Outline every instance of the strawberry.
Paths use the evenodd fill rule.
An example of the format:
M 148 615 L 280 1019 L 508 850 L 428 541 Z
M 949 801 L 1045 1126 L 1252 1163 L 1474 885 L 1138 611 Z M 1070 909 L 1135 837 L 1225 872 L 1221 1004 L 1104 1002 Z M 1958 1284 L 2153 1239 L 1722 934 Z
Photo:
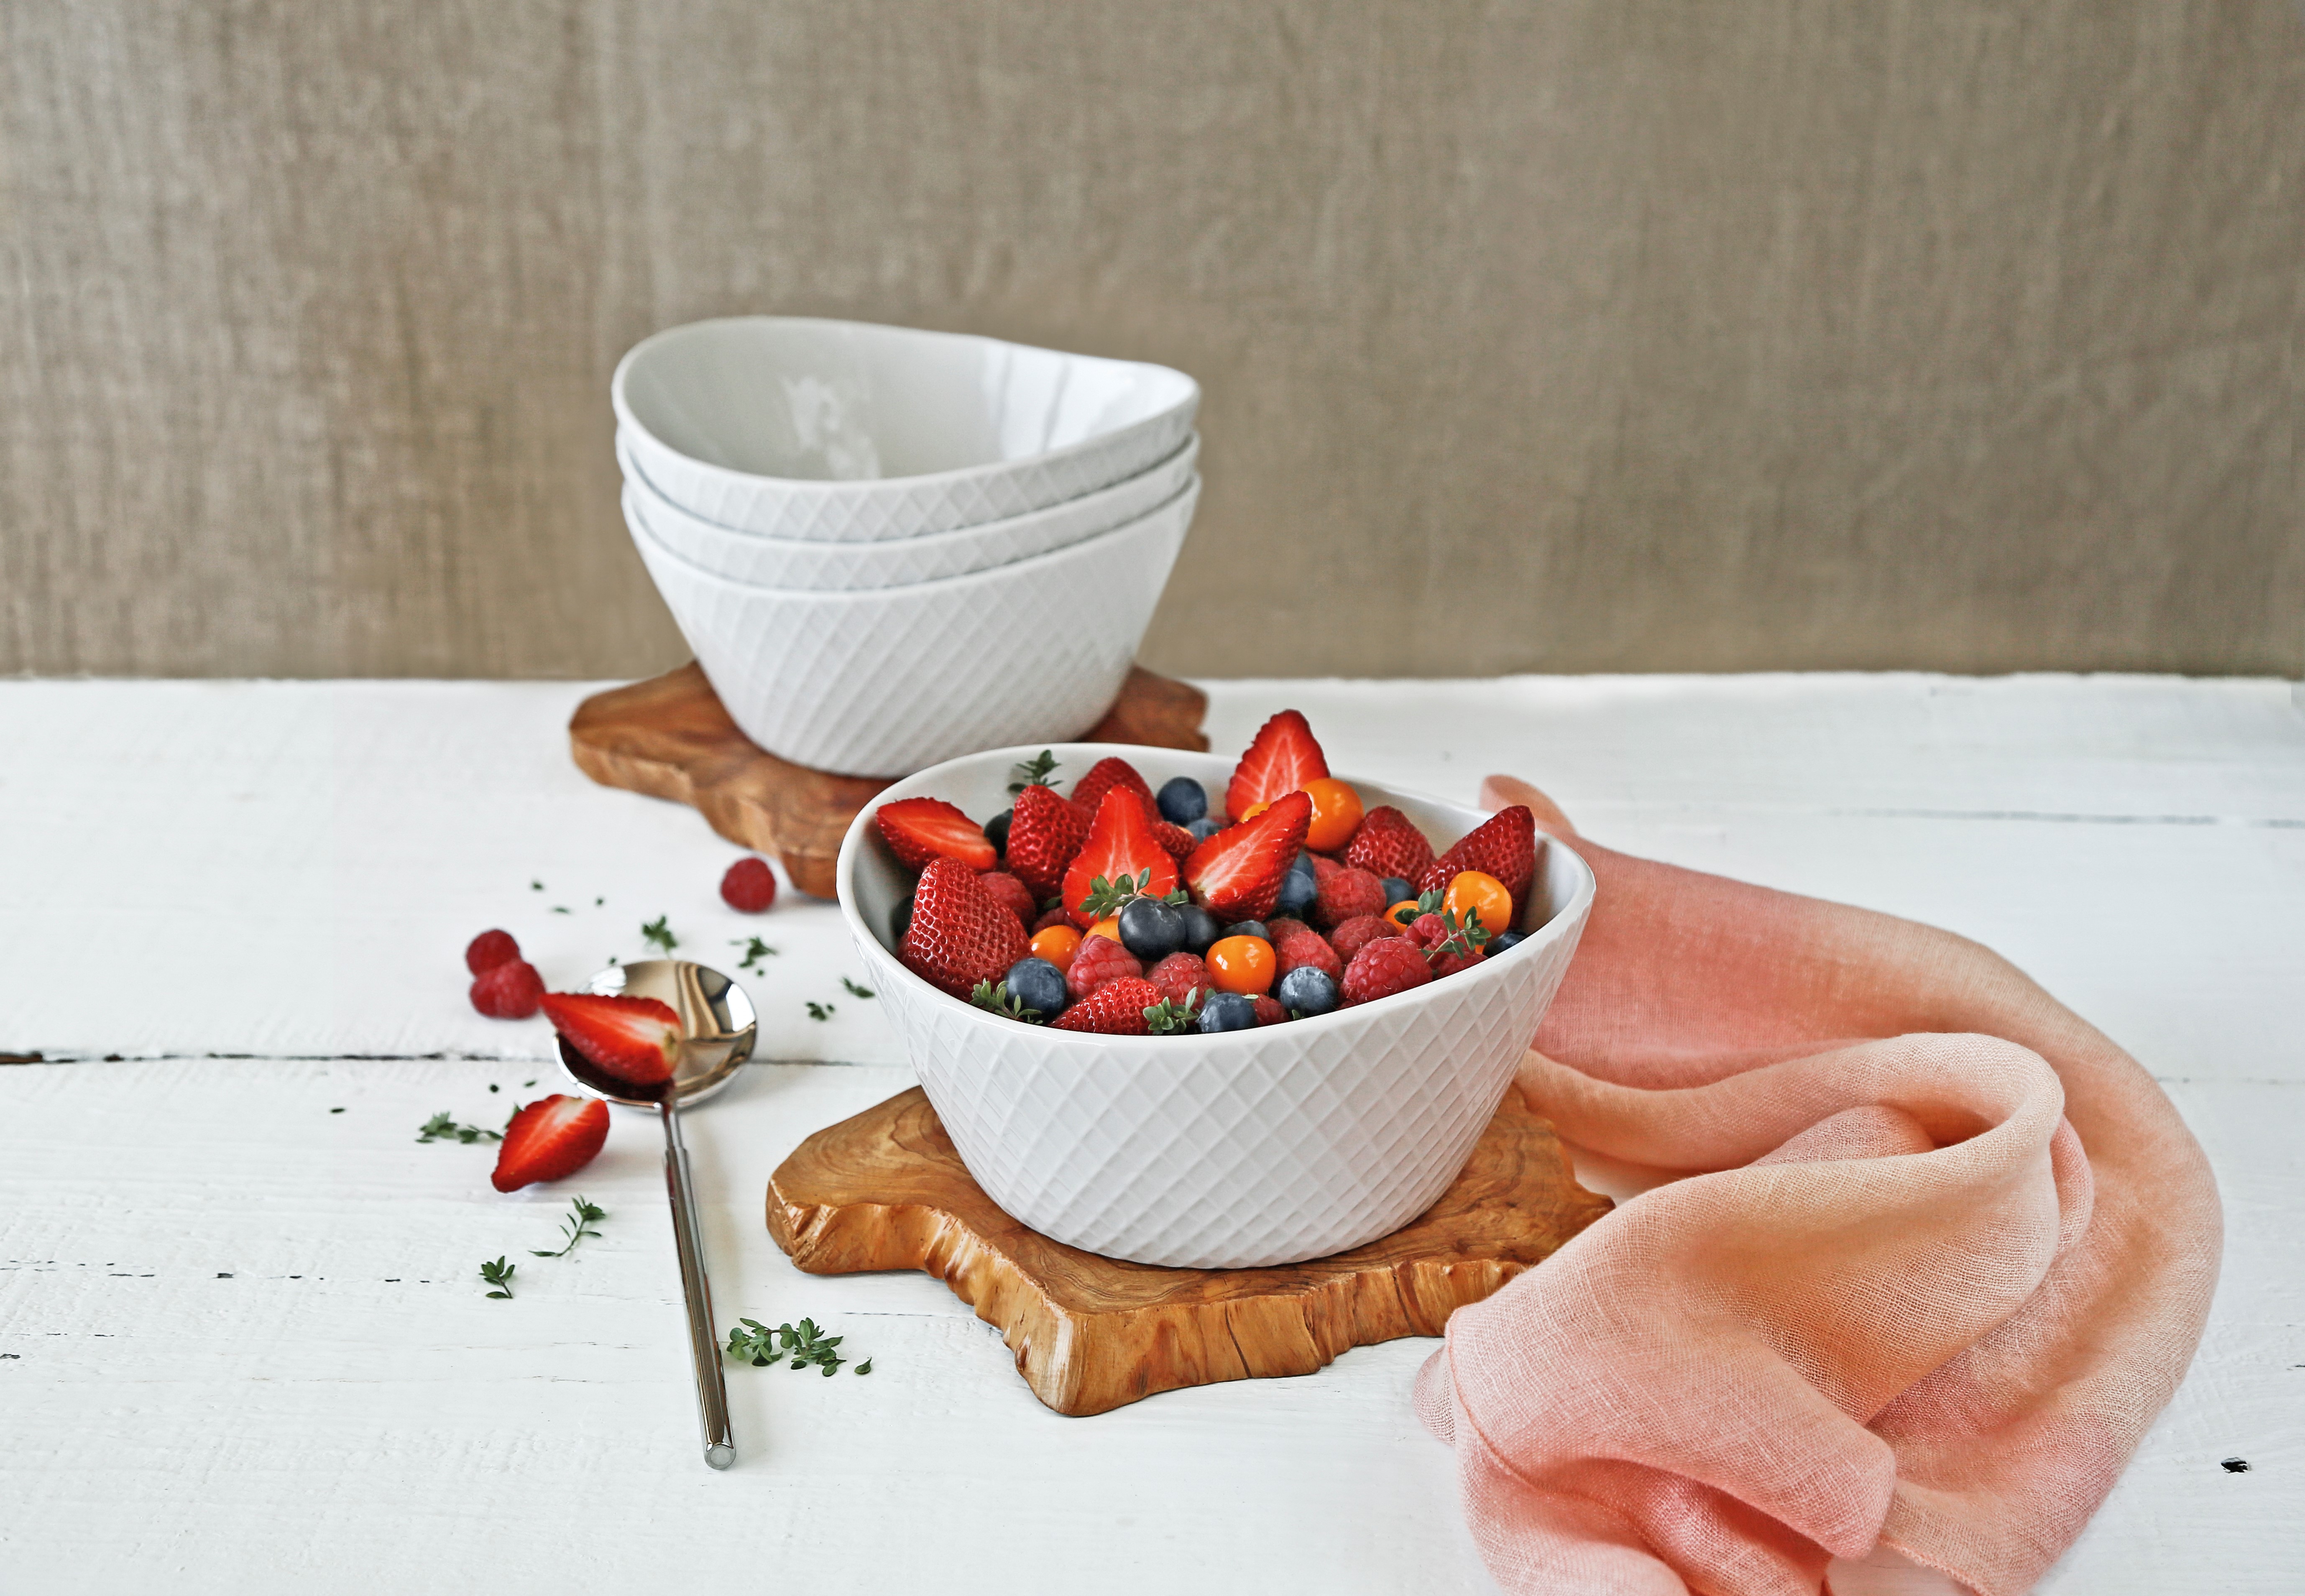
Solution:
M 599 1099 L 556 1093 L 519 1108 L 506 1130 L 490 1182 L 498 1192 L 508 1193 L 532 1184 L 564 1178 L 585 1166 L 600 1152 L 607 1139 L 610 1120 L 607 1103 Z
M 1184 873 L 1195 898 L 1221 920 L 1229 921 L 1261 919 L 1275 908 L 1285 877 L 1293 864 L 1311 819 L 1312 800 L 1301 792 L 1287 792 L 1255 819 L 1215 833 L 1201 844 L 1186 861 Z
M 1092 994 L 1070 1006 L 1051 1025 L 1051 1029 L 1093 1032 L 1101 1034 L 1141 1036 L 1152 1033 L 1147 1010 L 1158 1008 L 1167 1012 L 1166 1000 L 1157 987 L 1140 977 L 1124 977 L 1107 981 Z
M 1099 987 L 1113 980 L 1143 976 L 1143 964 L 1119 943 L 1101 935 L 1085 938 L 1075 952 L 1065 971 L 1067 989 L 1076 1000 L 1086 997 Z
M 1399 938 L 1404 928 L 1381 916 L 1371 915 L 1350 920 L 1332 930 L 1329 935 L 1330 943 L 1343 964 L 1348 967 L 1360 950 L 1370 942 L 1381 938 Z
M 1123 875 L 1138 881 L 1137 893 L 1162 898 L 1178 887 L 1178 864 L 1154 836 L 1144 802 L 1134 791 L 1108 789 L 1099 806 L 1086 839 L 1065 872 L 1060 891 L 1063 904 L 1084 930 L 1094 922 L 1095 916 L 1084 908 L 1099 879 L 1116 887 Z
M 1285 936 L 1275 931 L 1274 947 L 1277 975 L 1283 975 L 1298 967 L 1309 965 L 1323 971 L 1333 979 L 1340 979 L 1344 964 L 1336 950 L 1324 937 L 1308 929 L 1301 928 Z
M 1199 845 L 1199 839 L 1185 828 L 1158 818 L 1157 810 L 1153 810 L 1148 818 L 1155 838 L 1170 855 L 1181 864 Z
M 749 855 L 735 862 L 724 875 L 719 888 L 721 898 L 731 907 L 746 913 L 765 913 L 774 903 L 777 892 L 776 879 L 765 860 Z
M 1363 869 L 1347 868 L 1332 872 L 1319 881 L 1313 912 L 1315 921 L 1333 928 L 1360 916 L 1382 914 L 1387 906 L 1386 894 L 1379 878 Z
M 1031 926 L 1038 916 L 1038 904 L 1033 895 L 1015 875 L 1005 871 L 988 871 L 978 875 L 978 881 L 995 900 L 1016 913 L 1020 924 Z
M 586 994 L 546 993 L 540 1005 L 557 1032 L 588 1060 L 617 1079 L 636 1085 L 650 1085 L 671 1080 L 683 1037 L 678 1015 L 670 1006 L 654 998 Z
M 914 913 L 897 952 L 906 967 L 947 993 L 966 1002 L 979 981 L 1003 981 L 1010 966 L 1029 954 L 1029 941 L 1019 918 L 982 886 L 977 874 L 965 864 L 951 858 L 931 859 L 921 876 L 914 900 Z
M 1252 999 L 1258 1027 L 1285 1023 L 1289 1020 L 1289 1011 L 1278 999 L 1268 995 L 1257 994 Z
M 469 996 L 474 1008 L 486 1016 L 501 1019 L 524 1019 L 536 1014 L 546 987 L 533 966 L 516 957 L 482 972 L 472 984 Z
M 1397 878 L 1415 883 L 1433 862 L 1433 848 L 1419 828 L 1398 808 L 1387 805 L 1368 810 L 1345 847 L 1344 862 L 1382 878 Z
M 999 854 L 980 827 L 955 805 L 940 799 L 923 796 L 896 801 L 880 806 L 874 816 L 876 827 L 899 862 L 917 870 L 937 857 L 951 857 L 975 870 L 991 870 L 999 862 Z
M 1089 828 L 1089 820 L 1076 806 L 1044 785 L 1027 785 L 1016 797 L 1007 842 L 1007 867 L 1037 899 L 1044 900 L 1059 894 L 1067 868 L 1079 852 Z
M 1141 796 L 1149 811 L 1153 809 L 1153 794 L 1143 776 L 1126 760 L 1118 757 L 1108 757 L 1096 762 L 1074 785 L 1070 800 L 1085 817 L 1093 818 L 1100 809 L 1105 794 L 1115 787 L 1125 787 Z
M 1182 1007 L 1195 1007 L 1213 988 L 1204 962 L 1195 954 L 1181 951 L 1164 957 L 1146 975 L 1170 1002 Z
M 1424 950 L 1408 938 L 1396 936 L 1372 940 L 1359 950 L 1347 966 L 1340 986 L 1342 1006 L 1349 1007 L 1407 991 L 1429 982 L 1433 978 Z
M 1308 782 L 1330 775 L 1323 754 L 1301 712 L 1290 709 L 1275 715 L 1263 725 L 1238 762 L 1226 792 L 1226 811 L 1238 821 L 1257 804 L 1273 802 L 1285 794 L 1303 789 Z
M 1516 905 L 1525 903 L 1535 875 L 1535 837 L 1533 813 L 1526 805 L 1515 805 L 1500 811 L 1450 848 L 1414 880 L 1418 891 L 1445 890 L 1456 874 L 1473 870 L 1491 875 L 1502 884 Z
M 465 951 L 465 960 L 469 972 L 476 977 L 499 965 L 521 958 L 520 950 L 516 941 L 510 934 L 501 930 L 489 930 L 474 938 Z

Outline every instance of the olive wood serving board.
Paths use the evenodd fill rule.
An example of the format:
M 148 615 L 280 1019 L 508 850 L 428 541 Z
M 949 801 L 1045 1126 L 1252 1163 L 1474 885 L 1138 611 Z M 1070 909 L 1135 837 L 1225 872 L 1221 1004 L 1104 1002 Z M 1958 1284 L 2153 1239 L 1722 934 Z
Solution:
M 787 762 L 757 747 L 736 727 L 699 666 L 693 662 L 670 673 L 592 696 L 580 704 L 570 724 L 571 751 L 579 768 L 599 783 L 694 806 L 720 836 L 779 861 L 797 889 L 821 899 L 835 896 L 834 865 L 841 840 L 851 820 L 889 781 L 822 772 Z M 1206 751 L 1209 743 L 1200 728 L 1207 700 L 1199 689 L 1134 667 L 1110 711 L 1080 740 Z
M 915 1087 L 809 1137 L 771 1176 L 766 1217 L 771 1235 L 801 1269 L 820 1274 L 915 1269 L 935 1275 L 1001 1332 L 1027 1385 L 1048 1407 L 1075 1417 L 1101 1413 L 1169 1389 L 1228 1380 L 1312 1373 L 1348 1348 L 1413 1335 L 1437 1336 L 1453 1309 L 1484 1298 L 1545 1258 L 1612 1207 L 1609 1199 L 1578 1187 L 1551 1126 L 1510 1089 L 1461 1175 L 1433 1208 L 1402 1231 L 1348 1252 L 1291 1266 L 1237 1269 L 1170 1269 L 1118 1261 L 1059 1244 L 1025 1227 L 996 1206 L 970 1176 L 923 1091 Z

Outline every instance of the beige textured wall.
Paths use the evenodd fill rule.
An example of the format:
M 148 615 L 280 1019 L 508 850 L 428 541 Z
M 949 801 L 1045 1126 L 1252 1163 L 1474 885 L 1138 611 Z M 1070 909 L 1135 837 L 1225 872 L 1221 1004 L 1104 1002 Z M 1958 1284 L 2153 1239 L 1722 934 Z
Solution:
M 370 0 L 352 4 L 0 0 L 0 670 L 207 674 L 636 675 L 683 654 L 619 529 L 605 384 L 616 354 L 651 328 L 761 309 L 920 323 L 1174 363 L 1204 381 L 1207 497 L 1145 653 L 1156 666 L 1212 675 L 1885 666 L 2305 672 L 2305 495 L 2299 446 L 2305 282 L 2305 21 L 2292 3 L 1586 0 L 1548 4 L 988 4 L 967 0 Z

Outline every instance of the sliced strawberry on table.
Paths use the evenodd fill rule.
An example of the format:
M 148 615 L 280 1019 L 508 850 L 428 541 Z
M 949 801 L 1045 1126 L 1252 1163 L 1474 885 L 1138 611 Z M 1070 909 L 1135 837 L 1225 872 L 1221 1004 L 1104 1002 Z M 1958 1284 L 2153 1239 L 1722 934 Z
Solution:
M 1075 783 L 1070 800 L 1085 816 L 1093 817 L 1101 807 L 1104 794 L 1117 786 L 1135 792 L 1157 816 L 1152 792 L 1143 776 L 1127 760 L 1113 755 L 1100 760 Z
M 1289 709 L 1268 719 L 1240 759 L 1227 790 L 1225 802 L 1228 812 L 1238 823 L 1257 804 L 1273 802 L 1285 794 L 1304 788 L 1306 783 L 1330 775 L 1323 753 L 1301 712 Z
M 953 858 L 976 870 L 989 870 L 998 863 L 999 853 L 980 826 L 956 806 L 941 799 L 923 796 L 895 801 L 879 806 L 874 814 L 875 826 L 898 860 L 911 869 L 922 869 L 936 857 Z
M 1081 848 L 1089 829 L 1090 817 L 1045 785 L 1027 785 L 1016 797 L 1007 840 L 1006 869 L 1025 884 L 1037 900 L 1045 900 L 1059 894 L 1066 870 Z
M 1434 862 L 1433 849 L 1420 829 L 1398 808 L 1385 804 L 1367 811 L 1343 851 L 1345 865 L 1367 870 L 1380 878 L 1396 878 L 1414 884 Z
M 1514 805 L 1500 811 L 1447 851 L 1414 881 L 1418 892 L 1446 890 L 1451 879 L 1461 871 L 1476 870 L 1491 876 L 1502 884 L 1516 906 L 1526 903 L 1535 873 L 1535 834 L 1532 811 L 1526 805 Z
M 913 915 L 898 950 L 899 959 L 914 972 L 947 993 L 967 1002 L 979 982 L 1003 982 L 1009 968 L 1029 954 L 1029 938 L 1016 914 L 985 888 L 974 870 L 954 859 L 934 859 L 924 869 L 914 894 Z
M 599 1099 L 556 1093 L 523 1106 L 515 1113 L 504 1135 L 490 1181 L 497 1191 L 508 1193 L 534 1183 L 562 1179 L 584 1167 L 600 1152 L 607 1139 L 610 1120 L 607 1103 Z
M 669 1006 L 652 998 L 613 995 L 546 993 L 540 1003 L 554 1028 L 587 1060 L 617 1079 L 636 1085 L 651 1085 L 671 1080 L 683 1037 L 678 1015 Z
M 1095 916 L 1084 908 L 1098 879 L 1117 886 L 1124 874 L 1138 884 L 1136 890 L 1146 896 L 1164 897 L 1178 886 L 1178 863 L 1154 834 L 1145 803 L 1132 791 L 1109 789 L 1099 807 L 1087 836 L 1064 874 L 1061 887 L 1063 905 L 1084 930 L 1094 922 Z
M 1199 845 L 1185 863 L 1184 875 L 1195 900 L 1222 921 L 1261 919 L 1272 912 L 1311 820 L 1311 798 L 1298 790 L 1284 794 L 1255 819 L 1216 833 Z

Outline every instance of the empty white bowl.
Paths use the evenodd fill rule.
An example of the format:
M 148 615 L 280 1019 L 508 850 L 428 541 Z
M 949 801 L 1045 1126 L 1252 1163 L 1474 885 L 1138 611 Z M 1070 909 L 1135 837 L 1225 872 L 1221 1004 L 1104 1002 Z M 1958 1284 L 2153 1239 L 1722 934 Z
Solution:
M 1171 499 L 1192 480 L 1199 449 L 1196 437 L 1155 466 L 1110 488 L 1028 514 L 921 538 L 855 544 L 797 541 L 731 531 L 693 515 L 664 497 L 646 479 L 620 432 L 617 451 L 633 505 L 649 533 L 676 554 L 707 570 L 744 583 L 815 590 L 874 589 L 936 581 L 1009 563 L 1075 543 L 1136 519 Z
M 1009 806 L 1010 766 L 1038 751 L 1037 743 L 955 759 L 891 785 L 854 819 L 835 870 L 839 904 L 875 989 L 904 1039 L 919 1079 L 973 1176 L 1008 1213 L 1044 1235 L 1084 1250 L 1142 1263 L 1202 1268 L 1277 1265 L 1338 1252 L 1392 1233 L 1429 1208 L 1461 1172 L 1567 970 L 1594 897 L 1595 879 L 1584 861 L 1555 841 L 1543 845 L 1535 885 L 1518 917 L 1528 939 L 1471 969 L 1375 1002 L 1284 1024 L 1214 1035 L 1126 1038 L 1068 1032 L 1011 1021 L 950 997 L 906 970 L 894 953 L 890 916 L 914 880 L 880 842 L 872 819 L 880 803 L 917 795 L 941 797 L 985 819 Z M 1062 777 L 1076 777 L 1107 754 L 1128 759 L 1153 786 L 1183 774 L 1220 794 L 1234 766 L 1231 759 L 1135 746 L 1075 743 L 1055 748 Z M 1488 818 L 1472 810 L 1355 780 L 1365 803 L 1397 805 L 1443 847 Z
M 972 750 L 1030 740 L 1050 743 L 1078 735 L 1099 720 L 1115 700 L 1187 531 L 1200 487 L 1196 478 L 1167 504 L 1117 529 L 1047 554 L 940 582 L 860 591 L 808 591 L 742 584 L 693 565 L 651 536 L 627 500 L 627 525 L 658 588 L 730 716 L 753 742 L 781 758 L 821 770 L 863 776 L 897 776 Z
M 731 530 L 798 540 L 868 542 L 928 535 L 1026 514 L 1111 486 L 1175 454 L 1189 433 L 1200 390 L 1190 378 L 1164 367 L 1042 350 L 988 338 L 832 320 L 753 316 L 689 324 L 643 339 L 617 366 L 611 400 L 641 470 L 658 492 L 692 514 Z

